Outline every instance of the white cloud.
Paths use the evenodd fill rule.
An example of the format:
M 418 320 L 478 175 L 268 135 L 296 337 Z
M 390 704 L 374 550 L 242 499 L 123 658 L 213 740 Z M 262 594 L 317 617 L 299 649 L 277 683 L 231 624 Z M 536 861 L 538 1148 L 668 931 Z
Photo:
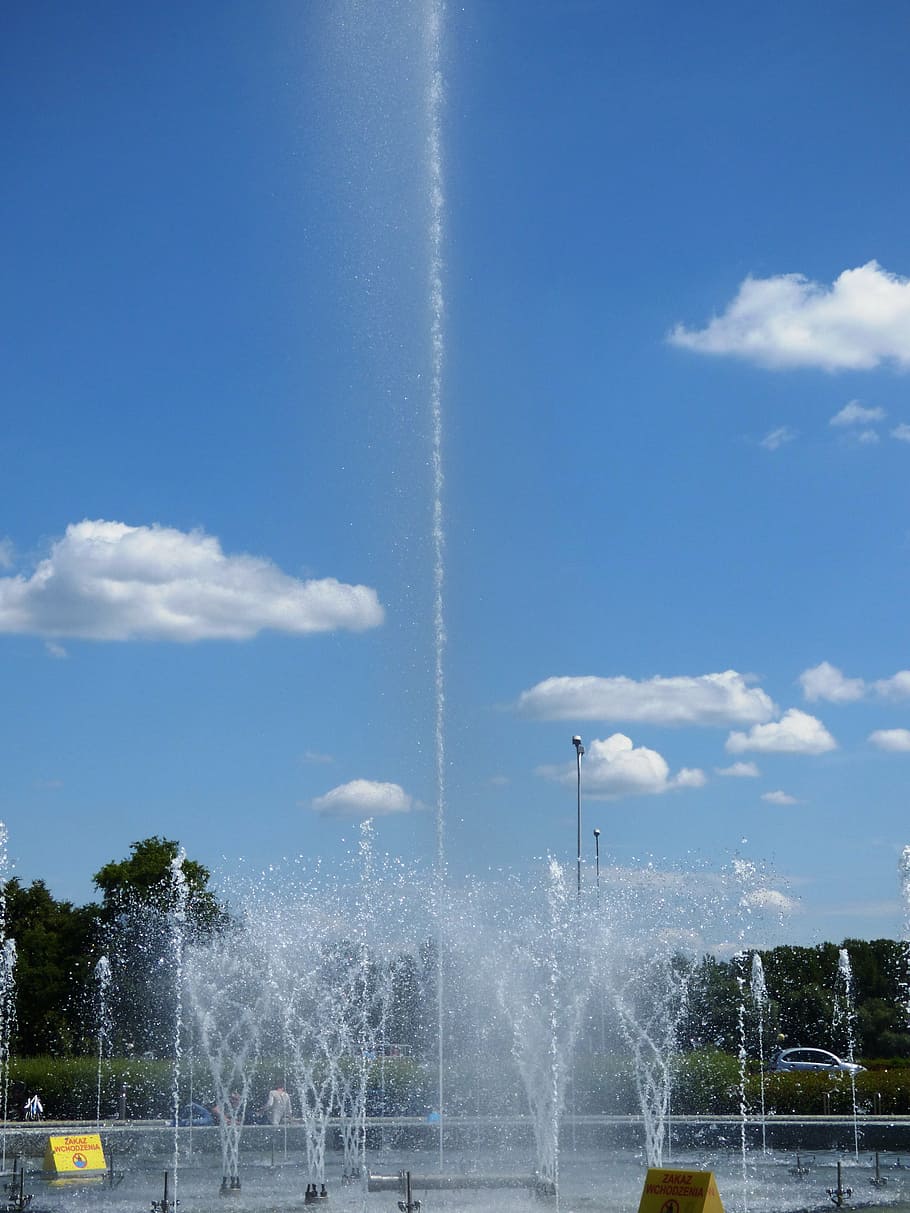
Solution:
M 777 890 L 769 888 L 760 888 L 745 894 L 741 900 L 741 904 L 748 909 L 770 910 L 782 914 L 791 914 L 799 908 L 799 903 Z
M 720 776 L 739 778 L 751 778 L 758 777 L 760 773 L 758 767 L 754 762 L 748 761 L 738 761 L 727 767 L 723 768 L 715 768 L 715 773 Z
M 877 431 L 871 430 L 862 430 L 856 434 L 856 440 L 859 444 L 866 445 L 873 445 L 880 443 L 880 437 Z
M 852 702 L 863 697 L 866 688 L 862 678 L 846 678 L 841 670 L 825 660 L 818 666 L 807 669 L 798 677 L 805 697 L 808 701 L 823 700 L 836 703 Z
M 906 442 L 910 442 L 910 424 L 904 423 L 900 423 L 891 430 L 891 436 L 900 441 Z
M 678 326 L 669 334 L 670 343 L 704 354 L 737 356 L 770 368 L 815 367 L 830 371 L 871 369 L 888 360 L 902 369 L 910 365 L 910 282 L 872 262 L 842 272 L 830 287 L 810 280 L 799 274 L 784 274 L 764 279 L 746 278 L 733 301 L 701 331 Z
M 887 699 L 898 700 L 910 697 L 910 670 L 903 670 L 886 679 L 876 681 L 873 686 L 877 694 Z
M 213 638 L 246 639 L 267 628 L 297 635 L 345 628 L 359 631 L 382 623 L 383 611 L 373 588 L 344 584 L 332 578 L 304 581 L 288 576 L 268 560 L 248 555 L 225 556 L 217 539 L 198 530 L 189 533 L 156 525 L 133 527 L 117 522 L 87 520 L 70 525 L 30 576 L 0 577 L 0 632 L 113 641 L 137 638 L 185 642 Z
M 12 568 L 15 558 L 15 550 L 12 541 L 7 537 L 0 537 L 0 569 Z
M 318 813 L 331 816 L 355 816 L 368 817 L 407 813 L 420 809 L 422 805 L 395 783 L 357 779 L 332 789 L 324 795 L 312 800 L 312 808 Z
M 797 433 L 789 427 L 785 425 L 774 429 L 770 431 L 760 440 L 759 445 L 763 448 L 769 451 L 776 451 L 782 446 L 795 440 Z
M 623 734 L 617 733 L 603 740 L 594 740 L 587 746 L 583 770 L 583 784 L 586 794 L 595 798 L 613 799 L 621 796 L 661 794 L 674 789 L 701 787 L 706 781 L 703 771 L 683 767 L 676 775 L 671 777 L 668 764 L 661 754 L 644 746 L 635 747 L 631 739 Z M 575 761 L 567 765 L 538 767 L 537 775 L 571 784 L 578 776 Z
M 865 425 L 883 420 L 887 412 L 882 408 L 877 406 L 869 407 L 863 405 L 857 400 L 852 400 L 837 413 L 830 418 L 829 425 L 837 427 L 844 427 L 856 425 Z
M 549 678 L 522 693 L 517 704 L 519 712 L 539 719 L 560 720 L 604 720 L 669 725 L 697 725 L 722 726 L 735 723 L 750 724 L 771 719 L 778 709 L 761 688 L 750 686 L 748 677 L 731 670 L 698 676 L 659 677 L 638 681 L 622 676 L 607 678 L 594 676 Z
M 800 803 L 797 798 L 781 790 L 774 790 L 762 794 L 761 798 L 763 801 L 777 805 L 785 806 L 794 805 Z
M 309 764 L 316 765 L 329 765 L 335 762 L 334 756 L 330 754 L 307 749 L 303 755 L 303 761 Z
M 740 753 L 745 751 L 791 753 L 814 755 L 823 753 L 837 748 L 837 744 L 825 727 L 818 719 L 797 709 L 789 709 L 778 722 L 756 725 L 747 733 L 732 732 L 727 739 L 726 748 L 730 753 Z
M 902 728 L 876 730 L 869 735 L 868 741 L 879 749 L 892 752 L 910 752 L 910 730 Z
M 66 659 L 68 655 L 67 651 L 63 646 L 58 643 L 49 640 L 45 642 L 45 650 L 48 655 L 56 659 Z

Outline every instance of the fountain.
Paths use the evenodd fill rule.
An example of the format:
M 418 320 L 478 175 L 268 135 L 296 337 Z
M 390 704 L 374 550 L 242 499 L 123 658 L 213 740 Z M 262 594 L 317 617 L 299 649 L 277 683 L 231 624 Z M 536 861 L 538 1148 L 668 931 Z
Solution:
M 511 1050 L 520 1074 L 531 1115 L 536 1146 L 536 1176 L 540 1193 L 554 1195 L 558 1188 L 559 1160 L 559 1125 L 565 1103 L 566 1085 L 572 1057 L 592 985 L 592 972 L 580 904 L 567 887 L 563 869 L 552 861 L 549 866 L 546 900 L 539 914 L 514 916 L 507 905 L 494 906 L 486 930 L 477 912 L 467 922 L 472 939 L 483 938 L 485 945 L 477 958 L 483 987 L 494 989 L 497 1003 L 511 1030 Z M 475 989 L 475 997 L 484 1005 L 483 989 Z
M 174 933 L 151 930 L 159 955 L 156 1005 L 183 1007 L 174 1090 L 185 1099 L 187 1071 L 205 1072 L 220 1119 L 216 1127 L 200 1129 L 196 1165 L 181 1172 L 181 1202 L 193 1208 L 217 1190 L 245 1208 L 287 1208 L 328 1199 L 346 1209 L 383 1209 L 383 1193 L 394 1192 L 405 1204 L 467 1209 L 480 1197 L 505 1209 L 524 1210 L 535 1193 L 569 1210 L 608 1191 L 619 1208 L 637 1200 L 645 1165 L 665 1165 L 670 1099 L 703 937 L 740 939 L 757 920 L 753 902 L 745 913 L 742 868 L 723 879 L 644 864 L 633 870 L 606 872 L 598 897 L 592 885 L 578 894 L 564 867 L 550 859 L 536 879 L 505 876 L 446 892 L 446 1169 L 427 1163 L 439 1149 L 435 1102 L 437 941 L 436 872 L 431 866 L 378 856 L 369 824 L 348 864 L 336 872 L 301 861 L 235 888 L 229 921 L 208 940 L 181 936 L 179 964 L 175 960 Z M 732 1182 L 726 1134 L 737 1133 L 742 1145 L 752 1122 L 744 1106 L 743 1115 L 699 1130 L 679 1116 L 674 1166 L 722 1171 L 724 1203 L 732 1210 L 786 1208 L 780 1176 L 799 1182 L 792 1201 L 806 1207 L 806 1184 L 847 1191 L 821 1150 L 808 1168 L 767 1148 L 749 1158 L 748 1187 Z M 594 1104 L 588 1085 L 592 1061 L 621 1055 L 640 1105 L 635 1117 L 609 1115 L 609 1087 Z M 256 1121 L 267 1090 L 285 1079 L 293 1097 L 293 1122 L 285 1128 L 288 1165 L 274 1166 L 275 1128 Z M 120 1209 L 148 1166 L 160 1167 L 174 1134 L 150 1127 L 133 1131 L 148 1162 L 134 1155 L 118 1197 Z M 762 1012 L 769 994 L 754 950 L 740 951 L 741 1003 Z M 176 1208 L 176 1174 L 166 1165 L 168 1187 L 158 1207 Z M 114 1006 L 113 970 L 102 965 L 95 973 Z M 848 963 L 840 958 L 841 1001 L 850 990 Z M 402 1039 L 412 1042 L 414 1056 L 394 1056 Z M 204 1161 L 216 1145 L 221 1159 L 217 1172 Z M 875 1175 L 895 1174 L 884 1153 Z M 116 1199 L 98 1192 L 99 1204 Z
M 216 1095 L 215 1105 L 221 1150 L 221 1191 L 234 1194 L 240 1190 L 240 1143 L 261 1042 L 261 1026 L 268 990 L 260 978 L 264 970 L 263 957 L 256 952 L 254 941 L 229 930 L 225 935 L 195 952 L 187 969 L 187 992 L 197 1026 L 196 1040 L 207 1065 Z

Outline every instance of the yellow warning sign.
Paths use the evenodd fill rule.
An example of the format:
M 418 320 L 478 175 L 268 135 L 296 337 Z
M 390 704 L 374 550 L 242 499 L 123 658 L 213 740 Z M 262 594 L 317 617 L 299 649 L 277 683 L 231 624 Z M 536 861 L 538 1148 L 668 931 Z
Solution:
M 648 1169 L 639 1206 L 639 1213 L 724 1213 L 713 1173 L 709 1171 L 700 1172 L 657 1169 Z
M 99 1134 L 84 1134 L 69 1136 L 49 1136 L 44 1158 L 44 1170 L 55 1175 L 64 1175 L 68 1177 L 92 1176 L 106 1170 L 106 1163 Z

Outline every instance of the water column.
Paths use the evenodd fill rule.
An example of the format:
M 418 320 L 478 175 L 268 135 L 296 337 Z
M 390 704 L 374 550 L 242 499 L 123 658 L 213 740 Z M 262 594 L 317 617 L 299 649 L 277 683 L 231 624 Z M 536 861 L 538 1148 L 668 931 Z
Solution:
M 15 941 L 7 936 L 3 941 L 0 959 L 0 1073 L 2 1073 L 2 1104 L 3 1120 L 2 1169 L 6 1170 L 6 1126 L 8 1118 L 8 1109 L 10 1074 L 11 1041 L 15 1024 L 15 969 L 17 954 Z
M 732 962 L 738 995 L 737 1004 L 737 1021 L 740 1119 L 740 1144 L 744 1209 L 748 1210 L 748 1154 L 747 1131 L 748 1114 L 747 1091 L 747 1061 L 748 1057 L 746 1027 L 746 974 L 747 954 L 742 951 L 733 955 Z
M 110 1051 L 113 1024 L 110 1002 L 111 970 L 107 955 L 102 955 L 94 967 L 97 1035 L 98 1043 L 98 1061 L 96 1107 L 96 1125 L 100 1130 L 103 1069 L 104 1058 Z
M 429 79 L 426 106 L 428 130 L 427 151 L 427 188 L 430 207 L 430 245 L 428 265 L 428 292 L 430 315 L 431 361 L 430 403 L 431 424 L 434 681 L 434 745 L 436 796 L 436 839 L 437 995 L 439 1166 L 443 1170 L 445 1103 L 444 1068 L 445 944 L 444 935 L 446 890 L 445 821 L 446 794 L 445 675 L 446 628 L 445 623 L 445 543 L 442 392 L 445 348 L 444 335 L 443 243 L 444 233 L 444 195 L 442 165 L 441 123 L 443 96 L 441 49 L 444 8 L 443 0 L 428 0 L 426 20 L 426 49 Z
M 852 969 L 847 949 L 841 947 L 838 954 L 838 968 L 835 989 L 833 1027 L 842 1030 L 846 1045 L 846 1059 L 851 1065 L 854 1061 L 856 1034 L 855 1019 L 856 1019 Z M 855 1157 L 859 1157 L 858 1136 L 858 1117 L 855 1072 L 852 1068 L 850 1074 L 853 1120 Z
M 173 1187 L 174 1206 L 176 1210 L 179 1154 L 180 1080 L 181 1076 L 183 1015 L 184 952 L 187 908 L 187 883 L 183 868 L 186 857 L 185 851 L 181 849 L 171 862 L 171 883 L 172 895 L 169 916 L 169 941 L 174 977 L 175 1009 L 174 1028 L 174 1061 L 172 1085 L 172 1102 L 174 1118 Z M 192 1107 L 189 1118 L 192 1123 Z
M 314 29 L 325 41 L 325 82 L 315 93 L 327 181 L 339 195 L 331 220 L 343 241 L 337 292 L 351 324 L 352 373 L 357 391 L 372 405 L 355 419 L 373 438 L 383 457 L 371 457 L 369 473 L 382 502 L 381 515 L 393 581 L 398 580 L 397 598 L 389 606 L 395 675 L 402 678 L 401 725 L 432 732 L 432 769 L 414 775 L 430 784 L 435 808 L 433 932 L 439 964 L 426 1018 L 436 1026 L 436 1103 L 439 1152 L 442 1165 L 445 1112 L 445 1056 L 447 876 L 446 853 L 446 522 L 444 506 L 445 236 L 446 213 L 443 162 L 443 45 L 446 10 L 444 0 L 338 0 L 337 4 L 313 7 L 333 15 Z
M 15 941 L 7 936 L 7 912 L 6 889 L 8 867 L 7 846 L 7 830 L 5 824 L 0 821 L 0 1087 L 2 1091 L 2 1107 L 3 1123 L 0 1168 L 5 1171 L 6 1161 L 10 1058 L 11 1043 L 15 1019 L 15 978 L 16 948 Z
M 901 891 L 904 908 L 903 939 L 904 971 L 901 983 L 906 1022 L 910 1023 L 910 846 L 905 846 L 902 851 L 899 866 Z
M 769 999 L 761 957 L 759 953 L 755 951 L 752 960 L 750 991 L 757 1018 L 757 1030 L 760 1070 L 760 1086 L 762 1147 L 763 1153 L 767 1153 L 766 1136 L 765 1074 L 764 1055 L 764 1040 L 765 1016 L 769 1003 Z

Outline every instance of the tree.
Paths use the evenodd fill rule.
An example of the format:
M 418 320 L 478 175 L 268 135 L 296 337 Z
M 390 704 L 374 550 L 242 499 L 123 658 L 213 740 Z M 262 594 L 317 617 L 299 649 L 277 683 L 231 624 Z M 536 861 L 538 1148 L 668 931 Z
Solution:
M 174 874 L 175 864 L 180 854 L 180 843 L 156 835 L 131 844 L 131 854 L 126 860 L 105 864 L 93 877 L 93 882 L 102 895 L 102 917 L 109 922 L 124 913 L 134 912 L 139 909 L 151 909 L 167 915 L 177 909 L 178 887 Z M 195 933 L 210 934 L 225 924 L 226 912 L 208 886 L 211 873 L 199 862 L 184 858 L 181 867 L 185 885 L 187 919 Z
M 156 836 L 132 843 L 129 858 L 104 865 L 92 878 L 102 895 L 100 914 L 105 933 L 105 946 L 113 974 L 112 993 L 116 1051 L 168 1057 L 173 1051 L 176 1039 L 177 980 L 179 952 L 182 944 L 205 942 L 225 928 L 229 915 L 208 886 L 210 872 L 200 863 L 184 858 L 178 872 L 179 842 Z
M 98 910 L 96 906 L 75 907 L 67 901 L 57 901 L 40 879 L 25 887 L 17 877 L 5 882 L 6 936 L 16 942 L 15 996 L 16 1020 L 14 1048 L 17 1055 L 28 1056 L 39 1054 L 63 1055 L 90 1051 L 91 1017 L 87 1013 L 92 966 L 96 949 Z

